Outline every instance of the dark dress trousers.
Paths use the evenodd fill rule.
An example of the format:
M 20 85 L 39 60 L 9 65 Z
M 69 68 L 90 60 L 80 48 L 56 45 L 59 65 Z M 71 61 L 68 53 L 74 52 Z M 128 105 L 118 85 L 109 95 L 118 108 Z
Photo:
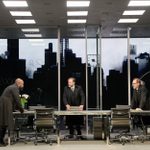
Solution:
M 13 84 L 9 86 L 5 89 L 0 98 L 0 127 L 8 127 L 9 130 L 13 130 L 14 129 L 13 112 L 14 107 L 22 112 L 23 112 L 23 109 L 20 104 L 19 90 L 17 86 L 14 84 Z
M 70 90 L 72 89 L 67 86 L 64 89 L 63 98 L 63 100 L 65 107 L 68 103 L 71 106 L 77 106 L 84 105 L 85 101 L 85 96 L 83 91 L 81 87 L 82 86 L 75 85 L 75 87 L 74 91 Z M 80 132 L 80 128 L 80 127 L 78 126 L 83 125 L 84 120 L 83 117 L 84 116 L 66 116 L 66 126 L 67 124 L 69 128 L 73 128 L 71 127 L 75 125 L 76 126 L 77 126 L 76 130 L 77 129 L 77 132 L 78 131 Z M 78 134 L 82 134 L 80 133 L 78 133 Z M 74 131 L 69 131 L 72 132 Z

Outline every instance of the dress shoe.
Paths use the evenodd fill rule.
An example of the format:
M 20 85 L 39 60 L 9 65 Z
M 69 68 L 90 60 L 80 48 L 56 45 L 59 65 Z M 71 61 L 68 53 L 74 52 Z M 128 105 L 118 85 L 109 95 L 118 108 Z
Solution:
M 77 135 L 77 139 L 80 140 L 84 140 L 85 138 L 81 135 Z
M 74 138 L 74 135 L 72 134 L 68 135 L 67 137 L 70 139 Z

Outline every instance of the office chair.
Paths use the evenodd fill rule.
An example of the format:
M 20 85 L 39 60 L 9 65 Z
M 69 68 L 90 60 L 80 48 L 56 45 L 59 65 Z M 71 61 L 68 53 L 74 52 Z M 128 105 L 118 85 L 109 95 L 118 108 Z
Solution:
M 148 116 L 138 116 L 139 121 L 137 125 L 136 125 L 138 128 L 139 131 L 141 128 L 142 131 L 139 136 L 139 140 L 143 143 L 145 141 L 150 139 L 150 120 L 149 122 L 150 117 Z
M 40 109 L 35 109 L 34 127 L 35 133 L 35 139 L 34 143 L 36 146 L 38 142 L 40 142 L 45 141 L 45 142 L 50 144 L 51 145 L 52 145 L 52 141 L 49 137 L 50 133 L 53 131 L 55 123 L 55 120 L 53 115 L 54 109 L 52 108 L 42 108 Z M 40 136 L 41 140 L 38 139 Z
M 14 117 L 15 125 L 15 130 L 14 139 L 14 143 L 17 142 L 22 142 L 26 144 L 27 144 L 27 141 L 29 141 L 28 136 L 30 135 L 31 131 L 29 131 L 28 126 L 28 116 L 26 116 L 22 114 L 21 114 L 19 115 L 18 115 Z
M 132 135 L 130 134 L 131 122 L 131 118 L 130 109 L 128 108 L 111 108 L 110 126 L 110 135 L 109 133 L 110 142 L 113 141 L 120 141 L 123 145 L 127 142 L 130 142 L 132 138 Z M 113 133 L 115 133 L 115 135 L 113 139 L 111 136 L 112 132 Z

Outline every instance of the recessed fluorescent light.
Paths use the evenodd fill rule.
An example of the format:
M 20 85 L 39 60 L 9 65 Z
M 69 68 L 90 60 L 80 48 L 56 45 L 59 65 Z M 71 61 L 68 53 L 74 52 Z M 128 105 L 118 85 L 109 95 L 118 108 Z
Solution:
M 39 32 L 39 29 L 37 28 L 27 28 L 25 29 L 21 29 L 23 33 L 24 32 Z
M 86 23 L 86 19 L 68 19 L 68 23 L 70 24 L 75 23 Z
M 43 42 L 45 40 L 41 39 L 29 39 L 29 42 Z
M 124 37 L 128 35 L 124 33 L 123 33 L 110 33 L 110 36 L 113 37 Z
M 127 28 L 121 28 L 117 27 L 119 28 L 116 27 L 112 29 L 114 30 L 112 31 L 117 32 L 123 32 L 127 31 Z
M 133 18 L 135 19 L 119 19 L 118 23 L 135 23 L 140 19 L 137 18 Z
M 7 1 L 3 1 L 4 5 L 7 7 L 28 7 L 28 5 L 26 1 L 9 1 L 5 0 Z
M 35 20 L 31 19 L 17 19 L 15 20 L 17 24 L 35 24 L 36 23 Z
M 129 2 L 128 6 L 150 6 L 150 1 L 148 0 L 133 0 Z
M 87 16 L 88 15 L 88 11 L 68 11 L 67 14 L 67 16 Z
M 42 37 L 42 35 L 40 34 L 25 34 L 25 37 Z
M 29 11 L 10 11 L 10 14 L 13 16 L 32 16 L 31 12 Z
M 67 1 L 67 7 L 89 7 L 90 3 L 90 1 Z
M 145 11 L 146 10 L 127 10 L 123 12 L 123 15 L 143 15 Z

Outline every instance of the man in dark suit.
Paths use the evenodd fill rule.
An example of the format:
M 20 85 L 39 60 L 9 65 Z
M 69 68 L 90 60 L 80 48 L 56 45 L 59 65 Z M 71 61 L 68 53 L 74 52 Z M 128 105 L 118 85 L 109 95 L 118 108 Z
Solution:
M 133 90 L 133 94 L 131 103 L 131 107 L 132 109 L 136 109 L 137 111 L 146 110 L 150 110 L 150 100 L 149 93 L 146 87 L 145 86 L 144 82 L 139 79 L 140 78 L 135 78 L 135 80 L 134 78 L 132 82 Z M 134 116 L 133 123 L 134 126 L 132 127 L 137 127 L 142 124 L 141 123 L 145 125 L 150 125 L 150 117 L 148 116 Z
M 75 82 L 76 84 L 75 78 L 71 77 L 68 80 L 68 86 L 67 86 L 64 88 L 63 101 L 67 111 L 70 111 L 71 110 L 71 106 L 76 106 L 78 107 L 78 111 L 82 111 L 84 107 L 85 100 L 85 96 L 83 91 L 81 87 L 81 86 L 76 85 Z M 79 138 L 82 138 L 81 133 L 81 126 L 83 123 L 83 116 L 66 116 L 66 123 L 68 126 L 70 134 L 70 138 L 72 138 L 74 134 L 74 127 L 77 131 L 77 134 Z
M 136 78 L 132 80 L 134 81 L 132 83 L 133 89 L 133 95 L 131 103 L 131 107 L 132 109 L 141 110 L 150 110 L 150 104 L 149 97 L 149 93 L 143 82 L 138 78 Z
M 4 144 L 4 138 L 7 127 L 10 130 L 8 131 L 13 131 L 14 129 L 13 112 L 14 107 L 20 111 L 22 114 L 24 110 L 23 109 L 21 106 L 20 102 L 19 91 L 21 89 L 24 87 L 24 81 L 21 79 L 19 78 L 15 80 L 15 83 L 5 88 L 5 89 L 2 94 L 0 98 L 0 146 L 3 147 L 1 146 L 6 146 L 5 142 Z

